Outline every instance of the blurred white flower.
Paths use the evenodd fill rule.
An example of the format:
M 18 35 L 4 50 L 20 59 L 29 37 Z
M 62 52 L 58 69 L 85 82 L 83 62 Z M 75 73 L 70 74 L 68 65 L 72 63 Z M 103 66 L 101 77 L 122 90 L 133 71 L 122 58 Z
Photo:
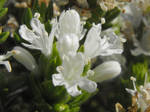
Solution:
M 100 6 L 102 10 L 107 11 L 114 9 L 115 7 L 119 8 L 122 8 L 125 4 L 126 2 L 130 2 L 130 0 L 97 0 L 97 2 Z
M 133 43 L 136 48 L 132 50 L 131 51 L 132 55 L 137 56 L 141 54 L 143 54 L 149 56 L 150 56 L 150 43 L 149 45 L 150 41 L 150 28 L 148 28 L 143 32 L 143 36 L 140 41 L 135 38 L 137 37 L 133 37 Z
M 60 86 L 64 85 L 67 90 L 68 93 L 73 96 L 77 96 L 77 95 L 81 94 L 81 91 L 78 89 L 78 85 L 81 89 L 83 89 L 89 92 L 94 92 L 96 89 L 97 88 L 97 84 L 93 81 L 89 80 L 86 76 L 82 76 L 83 71 L 85 63 L 84 65 L 84 58 L 82 54 L 81 53 L 77 53 L 76 55 L 65 56 L 63 60 L 62 66 L 57 67 L 58 74 L 54 74 L 52 75 L 52 79 L 54 86 Z
M 125 13 L 122 14 L 123 19 L 124 17 L 125 22 L 126 22 L 130 23 L 133 28 L 137 28 L 140 24 L 142 20 L 143 15 L 142 14 L 142 10 L 134 3 L 130 3 L 124 7 Z
M 100 82 L 111 79 L 118 76 L 121 72 L 121 65 L 116 61 L 107 61 L 101 64 L 95 68 L 93 69 L 94 73 L 95 74 L 88 77 L 88 78 L 96 82 Z
M 12 69 L 9 61 L 4 61 L 7 59 L 11 56 L 11 53 L 7 53 L 6 55 L 0 55 L 0 64 L 1 64 L 5 65 L 6 69 L 10 72 L 12 71 Z
M 27 41 L 29 42 L 29 44 L 23 43 L 22 44 L 27 47 L 32 49 L 36 49 L 41 51 L 45 56 L 49 56 L 51 53 L 53 44 L 54 34 L 56 27 L 56 26 L 54 23 L 50 34 L 49 37 L 47 32 L 46 32 L 44 24 L 41 23 L 37 17 L 37 13 L 36 13 L 34 18 L 32 18 L 31 23 L 32 30 L 28 29 L 26 25 L 21 25 L 20 30 L 19 28 L 19 32 L 22 38 Z
M 13 48 L 14 49 L 10 51 L 10 52 L 15 59 L 20 63 L 24 65 L 28 70 L 36 72 L 35 71 L 37 70 L 37 66 L 38 67 L 34 58 L 28 51 L 21 47 L 17 46 Z
M 94 58 L 95 57 L 100 55 L 102 56 L 106 56 L 114 54 L 121 54 L 123 51 L 123 46 L 121 40 L 114 32 L 110 31 L 106 31 L 106 32 L 102 34 L 101 31 L 101 24 L 96 24 L 98 25 L 93 24 L 93 26 L 89 31 L 86 38 L 84 45 L 84 53 L 86 57 Z

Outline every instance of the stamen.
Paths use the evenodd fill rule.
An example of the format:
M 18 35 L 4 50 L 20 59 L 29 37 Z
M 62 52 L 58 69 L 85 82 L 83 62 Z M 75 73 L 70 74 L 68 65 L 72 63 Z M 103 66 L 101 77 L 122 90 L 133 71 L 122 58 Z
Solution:
M 131 75 L 130 80 L 132 80 L 133 86 L 135 91 L 136 89 L 137 91 L 135 83 L 136 79 L 136 78 L 132 76 Z

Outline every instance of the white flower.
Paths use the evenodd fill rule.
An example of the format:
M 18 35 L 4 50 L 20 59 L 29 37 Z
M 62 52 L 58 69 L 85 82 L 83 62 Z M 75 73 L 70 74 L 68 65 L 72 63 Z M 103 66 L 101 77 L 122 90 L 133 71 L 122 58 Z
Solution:
M 82 89 L 83 89 L 89 92 L 92 92 L 96 90 L 97 84 L 94 82 L 86 78 L 88 77 L 84 76 L 81 76 L 83 72 L 84 66 L 84 58 L 82 54 L 80 53 L 75 54 L 77 55 L 70 55 L 69 57 L 67 56 L 64 57 L 62 66 L 57 67 L 57 71 L 59 72 L 58 74 L 54 74 L 52 75 L 52 79 L 54 86 L 59 86 L 64 85 L 67 90 L 68 93 L 73 96 L 77 96 L 77 95 L 81 94 L 81 92 L 78 88 L 78 86 Z
M 82 39 L 85 34 L 86 29 L 85 31 L 83 28 L 83 24 L 81 23 L 79 14 L 74 10 L 72 9 L 73 10 L 69 10 L 62 12 L 59 18 L 59 22 L 55 24 L 57 24 L 57 32 L 55 34 L 57 38 L 58 42 L 57 40 L 57 48 L 61 57 L 62 57 L 62 60 L 64 55 L 72 54 L 76 54 L 77 51 L 79 47 L 79 40 Z
M 31 23 L 32 30 L 28 29 L 26 25 L 21 25 L 20 30 L 19 28 L 19 32 L 22 38 L 27 41 L 29 42 L 29 44 L 23 43 L 23 45 L 29 48 L 34 49 L 40 50 L 45 56 L 49 56 L 51 54 L 53 43 L 55 28 L 56 27 L 54 23 L 50 34 L 48 37 L 48 34 L 45 29 L 44 24 L 42 24 L 36 16 L 38 15 L 36 13 L 34 18 L 32 18 Z
M 111 79 L 118 76 L 121 72 L 121 65 L 116 61 L 108 61 L 106 62 L 105 62 L 101 64 L 95 68 L 93 70 L 95 74 L 91 76 L 87 77 L 90 79 L 96 82 L 102 82 L 102 81 Z
M 28 51 L 21 47 L 17 46 L 16 47 L 15 46 L 11 52 L 10 50 L 11 55 L 20 63 L 24 65 L 28 70 L 36 72 L 35 71 L 37 70 L 37 66 L 38 67 L 34 58 Z
M 139 41 L 135 38 L 137 37 L 133 37 L 133 41 L 134 45 L 136 48 L 132 50 L 131 51 L 132 55 L 137 56 L 141 54 L 143 54 L 149 56 L 150 56 L 150 43 L 149 45 L 150 39 L 150 33 L 149 29 L 150 31 L 149 27 L 148 30 L 147 28 L 145 32 L 143 32 L 143 36 L 141 40 Z
M 0 64 L 6 65 L 5 66 L 10 73 L 12 70 L 11 66 L 9 62 L 10 61 L 3 61 L 7 59 L 11 56 L 11 53 L 7 53 L 6 55 L 0 55 Z
M 117 35 L 113 32 L 108 31 L 103 34 L 105 35 L 102 35 L 101 32 L 101 24 L 96 24 L 98 25 L 93 24 L 93 26 L 89 31 L 86 38 L 84 45 L 84 52 L 85 56 L 92 58 L 93 58 L 100 55 L 102 56 L 106 56 L 114 54 L 121 54 L 123 52 L 123 48 L 121 40 Z M 99 35 L 101 34 L 101 36 Z
M 150 103 L 150 83 L 148 82 L 147 81 L 147 72 L 145 75 L 145 80 L 144 85 L 139 86 L 139 88 L 137 91 L 135 83 L 136 79 L 133 77 L 129 78 L 133 81 L 133 85 L 134 89 L 133 90 L 131 89 L 126 88 L 126 91 L 132 95 L 132 96 L 136 98 L 136 102 L 138 106 L 139 109 L 140 107 L 141 111 L 141 112 L 145 112 L 149 107 Z
M 64 55 L 74 54 L 75 55 L 79 47 L 79 40 L 77 36 L 78 35 L 73 34 L 69 34 L 67 35 L 62 36 L 64 37 L 59 38 L 59 40 L 57 42 L 57 48 L 59 52 L 59 53 L 62 58 L 62 60 Z
M 62 36 L 66 35 L 67 34 L 73 34 L 77 35 L 77 36 L 79 39 L 80 40 L 84 37 L 86 30 L 83 29 L 83 25 L 81 21 L 80 22 L 80 17 L 78 13 L 79 12 L 74 11 L 76 10 L 70 9 L 72 10 L 63 11 L 60 16 L 59 19 L 57 33 L 56 35 L 57 39 L 62 38 Z

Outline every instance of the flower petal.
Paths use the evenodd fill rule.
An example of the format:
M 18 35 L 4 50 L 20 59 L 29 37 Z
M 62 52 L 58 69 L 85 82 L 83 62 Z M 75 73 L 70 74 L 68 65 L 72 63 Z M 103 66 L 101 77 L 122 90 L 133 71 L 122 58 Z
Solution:
M 80 30 L 80 17 L 78 13 L 74 10 L 67 10 L 66 12 L 64 11 L 60 16 L 59 21 L 60 33 L 61 35 L 71 33 L 78 34 L 78 33 Z
M 63 58 L 64 55 L 75 54 L 76 54 L 77 51 L 79 47 L 79 40 L 77 36 L 73 34 L 68 35 L 70 34 L 66 35 L 62 36 L 64 37 L 59 38 L 58 43 L 57 41 L 57 46 L 60 56 Z
M 77 96 L 81 94 L 81 93 L 80 89 L 79 91 L 77 85 L 73 85 L 75 86 L 67 87 L 66 88 L 68 93 L 72 96 Z
M 27 28 L 26 25 L 21 25 L 20 30 L 19 28 L 19 33 L 23 39 L 29 42 L 30 43 L 34 42 L 32 41 L 35 40 L 37 38 L 38 38 L 33 32 L 33 31 Z
M 79 79 L 81 74 L 82 74 L 84 67 L 84 58 L 82 53 L 78 53 L 75 55 L 70 55 L 69 57 L 67 56 L 64 58 L 63 63 L 62 65 L 64 69 L 63 74 L 65 78 L 66 79 L 70 80 L 70 78 L 73 82 L 78 80 L 78 77 Z
M 0 61 L 0 64 L 6 65 L 5 66 L 8 71 L 9 72 L 13 71 L 12 70 L 11 66 L 9 62 L 10 61 Z
M 79 86 L 80 88 L 85 90 L 91 93 L 92 92 L 96 91 L 97 85 L 94 81 L 89 80 L 85 78 L 84 78 L 79 82 Z
M 43 38 L 47 38 L 48 36 L 48 35 L 43 24 L 41 24 L 40 20 L 37 18 L 32 18 L 31 22 L 31 26 L 33 30 L 37 35 L 37 36 L 41 36 Z
M 100 46 L 99 55 L 104 56 L 106 56 L 114 54 L 121 54 L 123 51 L 123 45 L 121 40 L 114 32 L 110 30 L 109 32 L 109 30 L 104 33 L 104 37 L 101 41 L 100 43 L 101 45 Z
M 99 55 L 98 52 L 98 51 L 100 47 L 100 43 L 99 43 L 101 39 L 100 37 L 101 29 L 101 24 L 96 24 L 98 25 L 93 24 L 93 26 L 89 31 L 86 38 L 84 45 L 84 54 L 89 57 L 91 58 L 95 57 Z
M 64 78 L 62 74 L 53 74 L 52 77 L 52 81 L 54 85 L 55 86 L 59 86 L 64 85 Z
M 12 53 L 8 51 L 6 54 L 7 55 L 0 55 L 0 64 L 1 64 L 5 65 L 6 69 L 10 72 L 12 71 L 11 65 L 10 65 L 9 61 L 3 61 L 5 60 L 12 56 Z

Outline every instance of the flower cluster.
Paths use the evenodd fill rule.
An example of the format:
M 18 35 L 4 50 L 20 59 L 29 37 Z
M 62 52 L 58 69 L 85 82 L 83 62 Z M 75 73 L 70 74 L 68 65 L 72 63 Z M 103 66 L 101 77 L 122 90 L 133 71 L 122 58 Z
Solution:
M 134 46 L 136 46 L 134 47 L 136 48 L 131 50 L 132 55 L 137 56 L 141 54 L 143 54 L 149 56 L 150 54 L 150 47 L 148 43 L 149 43 L 150 32 L 149 29 L 150 29 L 149 26 L 150 25 L 149 20 L 149 16 L 150 12 L 149 14 L 150 1 L 148 0 L 136 0 L 134 1 L 133 1 L 124 7 L 125 13 L 121 15 L 123 16 L 121 17 L 123 17 L 126 29 L 123 31 L 127 34 L 128 32 L 128 38 L 132 38 Z M 141 28 L 140 31 L 141 33 L 142 31 L 142 35 L 139 36 L 138 31 L 140 27 Z
M 84 51 L 82 52 L 78 52 L 79 46 L 79 42 L 85 35 L 86 30 L 84 29 L 83 28 L 83 22 L 80 21 L 80 17 L 78 13 L 74 10 L 67 10 L 69 11 L 64 11 L 60 16 L 59 20 L 57 23 L 57 31 L 56 36 L 58 41 L 57 42 L 57 47 L 63 62 L 62 66 L 57 67 L 58 74 L 53 74 L 52 78 L 53 80 L 53 84 L 56 86 L 60 85 L 64 85 L 70 95 L 75 96 L 76 96 L 82 93 L 81 92 L 78 88 L 79 87 L 89 92 L 92 92 L 96 90 L 97 84 L 94 82 L 100 82 L 104 80 L 109 79 L 116 76 L 117 75 L 121 72 L 120 64 L 119 63 L 114 61 L 106 62 L 101 65 L 100 65 L 93 70 L 88 70 L 86 75 L 84 76 L 82 75 L 84 70 L 84 66 L 93 58 L 97 56 L 105 56 L 115 54 L 121 54 L 123 51 L 121 39 L 112 32 L 106 35 L 102 36 L 101 35 L 101 24 L 97 24 L 97 25 L 93 24 L 92 28 L 88 31 L 84 44 Z M 117 66 L 115 67 L 117 68 L 113 68 L 113 65 Z
M 55 19 L 52 22 L 52 27 L 50 35 L 46 32 L 44 24 L 41 23 L 39 19 L 40 15 L 36 12 L 30 23 L 32 30 L 25 25 L 21 25 L 19 32 L 21 36 L 27 43 L 22 43 L 22 45 L 26 47 L 31 49 L 40 50 L 43 55 L 48 58 L 52 54 L 53 42 L 55 36 L 56 38 L 56 46 L 62 61 L 62 65 L 56 68 L 59 73 L 52 74 L 52 81 L 54 86 L 60 86 L 64 85 L 68 93 L 72 96 L 76 96 L 82 93 L 81 89 L 85 90 L 91 93 L 95 91 L 97 87 L 96 82 L 101 82 L 115 77 L 120 74 L 121 68 L 120 64 L 116 61 L 107 61 L 96 67 L 92 71 L 90 67 L 85 71 L 86 66 L 91 64 L 91 59 L 92 59 L 98 56 L 106 56 L 114 54 L 121 54 L 123 51 L 123 45 L 121 40 L 113 31 L 109 32 L 102 33 L 102 27 L 101 23 L 97 24 L 94 24 L 88 32 L 84 27 L 84 22 L 81 21 L 78 13 L 74 10 L 68 10 L 62 12 L 59 18 L 59 20 Z M 3 61 L 11 56 L 12 56 L 19 62 L 23 64 L 27 69 L 33 72 L 37 72 L 38 65 L 32 55 L 28 51 L 21 47 L 16 46 L 13 50 L 9 51 L 6 55 L 2 55 L 0 58 L 0 64 L 5 64 L 7 68 L 10 72 L 12 70 L 8 61 Z M 83 45 L 80 45 L 80 41 L 85 37 L 85 41 Z M 79 51 L 81 47 L 83 47 L 83 51 Z

